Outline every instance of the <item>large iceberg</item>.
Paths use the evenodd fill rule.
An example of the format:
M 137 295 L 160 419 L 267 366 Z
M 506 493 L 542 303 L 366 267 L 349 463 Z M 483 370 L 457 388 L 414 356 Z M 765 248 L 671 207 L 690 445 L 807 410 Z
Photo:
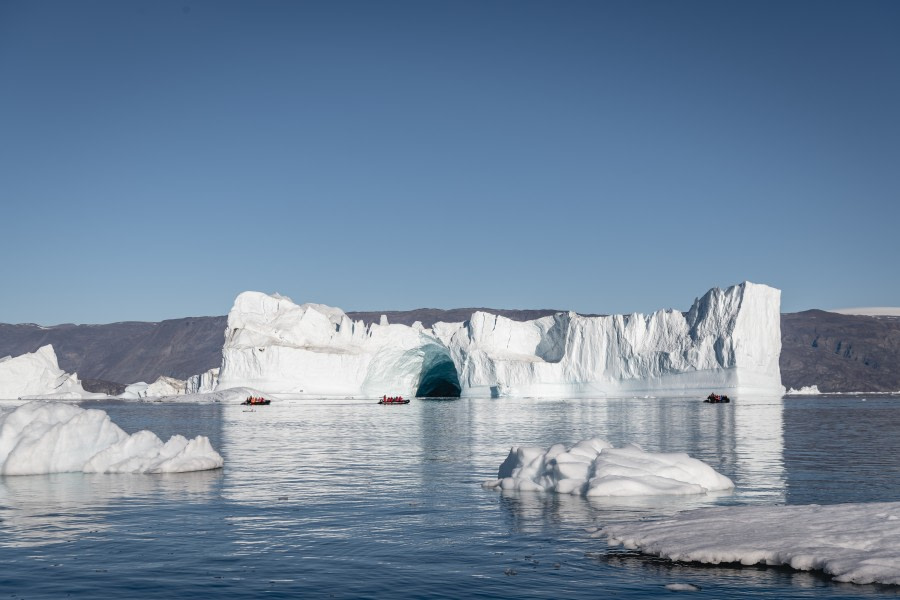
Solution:
M 52 345 L 46 345 L 31 353 L 26 353 L 15 357 L 7 356 L 0 359 L 0 399 L 32 399 L 41 398 L 63 400 L 79 400 L 93 398 L 106 398 L 104 394 L 89 393 L 84 390 L 76 374 L 68 374 L 59 368 L 56 355 Z
M 680 395 L 712 390 L 769 395 L 783 395 L 779 365 L 781 346 L 780 321 L 780 290 L 747 282 L 723 290 L 714 288 L 695 301 L 688 313 L 668 309 L 648 315 L 639 314 L 587 317 L 568 312 L 521 323 L 484 312 L 477 312 L 463 324 L 435 324 L 434 333 L 447 345 L 459 373 L 463 395 L 576 396 L 647 394 Z
M 800 570 L 821 570 L 834 576 L 836 580 L 861 584 L 874 583 L 900 585 L 900 502 L 863 504 L 718 507 L 685 512 L 664 520 L 609 525 L 602 530 L 611 545 L 621 544 L 628 548 L 678 561 L 718 564 L 739 563 L 745 565 L 785 565 Z
M 568 447 L 558 443 L 545 450 L 533 447 L 513 447 L 505 460 L 498 469 L 498 479 L 484 482 L 483 487 L 500 490 L 544 491 L 593 497 L 661 496 L 700 494 L 713 491 L 725 491 L 734 488 L 733 482 L 704 463 L 683 453 L 657 453 L 647 452 L 633 444 L 617 449 L 601 438 L 592 438 Z
M 362 321 L 352 321 L 342 310 L 318 304 L 296 305 L 286 297 L 245 291 L 238 296 L 230 313 L 217 389 L 248 387 L 271 393 L 291 394 L 380 396 L 384 394 L 423 395 L 459 395 L 459 386 L 448 350 L 443 344 L 420 325 L 409 326 L 386 323 L 365 325 Z
M 249 292 L 240 293 L 229 315 L 218 388 L 250 387 L 270 393 L 359 396 L 376 396 L 396 394 L 424 396 L 591 396 L 648 394 L 671 395 L 707 393 L 710 389 L 733 394 L 783 395 L 780 373 L 780 291 L 768 286 L 746 282 L 723 290 L 715 288 L 696 300 L 687 313 L 667 309 L 648 315 L 640 314 L 588 317 L 569 312 L 521 322 L 484 312 L 476 312 L 464 323 L 435 323 L 432 328 L 382 323 L 368 325 L 351 319 L 339 309 L 317 304 L 296 305 L 283 296 Z
M 105 411 L 94 409 L 87 410 L 71 404 L 35 401 L 22 405 L 10 412 L 0 415 L 0 475 L 23 475 L 68 472 L 107 473 L 156 473 L 198 471 L 220 468 L 225 463 L 204 435 L 189 440 L 179 435 L 172 436 L 165 444 L 151 431 L 142 431 L 129 435 L 112 422 Z

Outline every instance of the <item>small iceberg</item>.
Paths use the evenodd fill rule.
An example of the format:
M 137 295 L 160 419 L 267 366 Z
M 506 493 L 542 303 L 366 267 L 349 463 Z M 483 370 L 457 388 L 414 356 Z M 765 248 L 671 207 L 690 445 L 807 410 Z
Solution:
M 198 436 L 191 440 L 179 435 L 173 436 L 165 443 L 150 431 L 141 431 L 130 435 L 113 423 L 106 412 L 98 409 L 86 409 L 70 404 L 37 401 L 25 404 L 8 413 L 0 414 L 0 475 L 26 475 L 71 472 L 100 473 L 170 473 L 207 470 L 221 468 L 225 461 L 212 447 L 207 436 Z
M 813 385 L 811 386 L 803 386 L 798 389 L 791 388 L 787 391 L 785 395 L 791 396 L 806 395 L 823 395 L 819 390 L 817 385 Z
M 568 447 L 558 443 L 547 449 L 528 447 L 513 447 L 498 471 L 498 479 L 483 482 L 483 487 L 500 490 L 544 491 L 593 497 L 657 496 L 698 494 L 734 489 L 734 483 L 727 477 L 717 472 L 708 465 L 683 453 L 648 453 L 633 443 L 622 448 L 615 448 L 601 438 L 592 438 Z

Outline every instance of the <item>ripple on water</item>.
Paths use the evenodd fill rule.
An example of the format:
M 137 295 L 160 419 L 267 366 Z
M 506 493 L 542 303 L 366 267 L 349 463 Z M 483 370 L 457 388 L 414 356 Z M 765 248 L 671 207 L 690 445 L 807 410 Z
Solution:
M 0 558 L 4 566 L 3 589 L 27 597 L 120 597 L 170 598 L 176 596 L 231 598 L 308 596 L 426 598 L 656 597 L 674 592 L 672 585 L 692 585 L 709 597 L 851 597 L 897 595 L 887 588 L 837 585 L 820 575 L 757 567 L 705 567 L 664 561 L 609 547 L 594 532 L 606 523 L 663 516 L 683 510 L 723 504 L 867 501 L 896 499 L 900 493 L 894 398 L 764 400 L 740 399 L 729 405 L 710 405 L 688 399 L 478 399 L 437 402 L 417 400 L 403 407 L 384 407 L 358 400 L 284 401 L 247 413 L 240 406 L 100 403 L 127 432 L 148 428 L 161 436 L 206 434 L 227 461 L 222 471 L 165 476 L 110 476 L 75 474 L 0 479 Z M 511 445 L 548 445 L 601 436 L 617 446 L 633 442 L 651 451 L 688 452 L 737 482 L 734 494 L 657 499 L 607 500 L 523 493 L 499 493 L 480 488 L 482 480 L 494 478 Z

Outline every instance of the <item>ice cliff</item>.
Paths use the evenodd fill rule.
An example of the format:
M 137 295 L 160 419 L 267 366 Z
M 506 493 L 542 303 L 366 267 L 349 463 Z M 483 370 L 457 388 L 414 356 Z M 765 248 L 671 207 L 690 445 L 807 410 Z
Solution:
M 710 390 L 729 393 L 782 394 L 779 366 L 780 349 L 780 290 L 747 282 L 723 290 L 715 288 L 696 300 L 687 314 L 670 309 L 647 315 L 640 314 L 586 317 L 570 312 L 521 322 L 479 311 L 464 323 L 437 323 L 430 329 L 382 323 L 365 326 L 362 321 L 352 321 L 339 309 L 316 304 L 297 305 L 283 296 L 246 292 L 239 295 L 229 315 L 218 388 L 251 387 L 271 393 L 362 396 L 379 396 L 383 394 L 489 396 L 586 396 L 651 394 L 668 395 L 706 393 Z
M 76 374 L 67 374 L 59 368 L 56 355 L 52 345 L 46 345 L 31 353 L 27 353 L 14 357 L 7 356 L 0 359 L 0 399 L 41 398 L 68 400 L 77 400 L 91 398 L 104 398 L 105 394 L 93 394 L 84 390 Z
M 714 288 L 695 301 L 688 313 L 665 309 L 649 315 L 638 314 L 586 317 L 566 312 L 523 323 L 479 311 L 468 321 L 461 324 L 436 324 L 433 331 L 449 349 L 460 376 L 463 395 L 580 396 L 639 393 L 688 394 L 704 390 L 724 390 L 749 393 L 782 394 L 779 364 L 781 347 L 780 324 L 780 290 L 748 282 L 723 290 Z

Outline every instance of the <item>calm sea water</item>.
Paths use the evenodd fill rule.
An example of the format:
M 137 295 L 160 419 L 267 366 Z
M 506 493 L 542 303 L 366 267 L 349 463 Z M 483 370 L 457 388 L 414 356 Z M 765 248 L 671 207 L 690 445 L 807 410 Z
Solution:
M 164 438 L 172 434 L 208 435 L 227 461 L 223 471 L 150 476 L 71 474 L 0 478 L 0 597 L 7 598 L 331 598 L 651 598 L 670 594 L 665 584 L 692 583 L 707 597 L 822 598 L 898 597 L 898 587 L 837 584 L 822 575 L 765 567 L 711 567 L 677 564 L 614 548 L 584 530 L 617 521 L 653 517 L 710 505 L 897 501 L 900 496 L 900 397 L 866 397 L 766 400 L 743 398 L 725 406 L 684 399 L 535 400 L 531 399 L 415 400 L 407 406 L 381 406 L 362 400 L 284 401 L 249 412 L 242 406 L 106 402 L 88 404 L 103 409 L 128 432 L 148 428 Z M 598 435 L 617 445 L 634 442 L 651 451 L 682 451 L 703 460 L 736 481 L 737 491 L 725 496 L 607 502 L 536 494 L 505 494 L 480 488 L 481 481 L 492 478 L 511 446 L 574 442 Z

